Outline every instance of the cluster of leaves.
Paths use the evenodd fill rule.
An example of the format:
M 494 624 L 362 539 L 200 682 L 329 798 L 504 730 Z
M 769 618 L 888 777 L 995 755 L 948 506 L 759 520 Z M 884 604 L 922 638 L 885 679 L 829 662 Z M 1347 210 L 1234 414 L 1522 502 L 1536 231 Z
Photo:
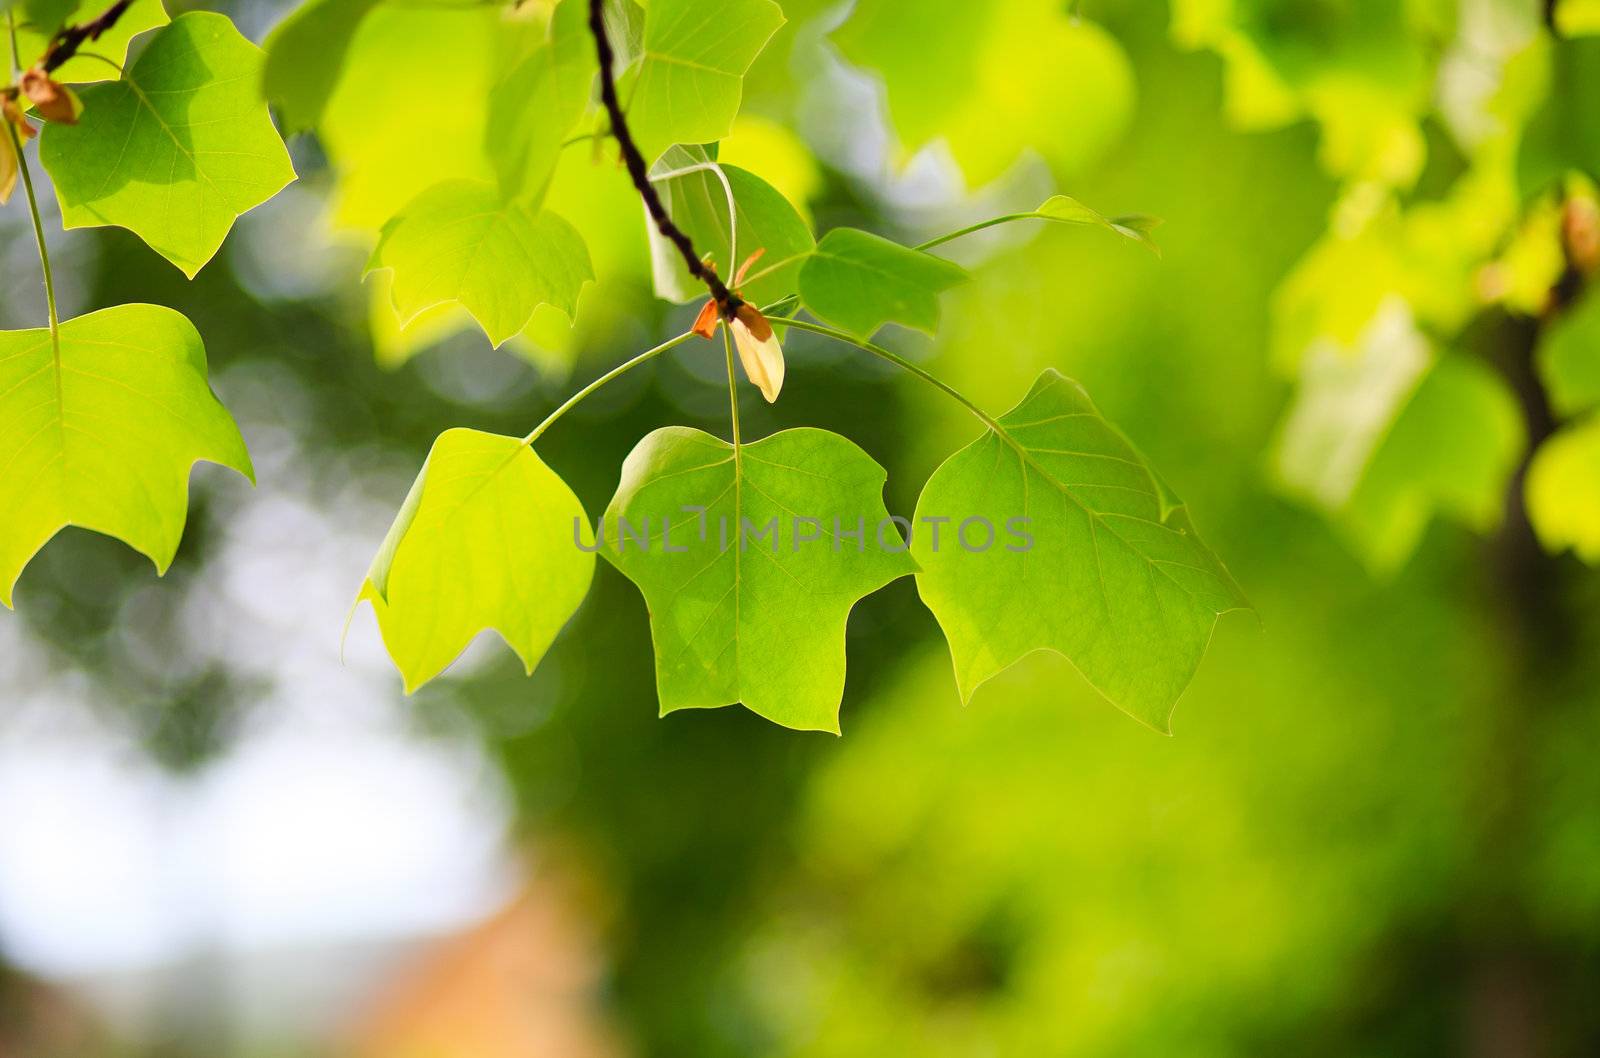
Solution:
M 78 4 L 59 0 L 24 0 L 3 14 L 13 66 L 0 142 L 0 199 L 9 197 L 19 170 L 32 208 L 45 273 L 49 326 L 0 334 L 0 501 L 7 514 L 0 536 L 0 600 L 10 605 L 16 580 L 31 557 L 66 525 L 77 525 L 121 538 L 165 570 L 177 550 L 186 517 L 189 473 L 196 460 L 210 460 L 251 476 L 251 463 L 233 420 L 208 387 L 204 346 L 191 323 L 169 308 L 124 304 L 65 321 L 58 320 L 43 228 L 24 151 L 39 120 L 39 159 L 51 177 L 65 227 L 126 227 L 191 277 L 215 254 L 238 215 L 269 199 L 294 178 L 289 155 L 255 86 L 263 54 L 220 15 L 193 12 L 170 21 L 159 0 L 128 0 L 75 23 Z M 148 31 L 148 38 L 134 63 L 124 67 L 133 36 Z
M 1048 371 L 1013 410 L 997 418 L 872 339 L 888 323 L 933 334 L 942 293 L 967 275 L 931 248 L 996 224 L 1028 219 L 1093 225 L 1148 243 L 1147 217 L 1108 218 L 1063 195 L 912 248 L 850 227 L 815 235 L 806 217 L 773 182 L 719 157 L 739 115 L 745 75 L 786 19 L 772 0 L 571 0 L 442 8 L 367 0 L 309 0 L 282 22 L 261 54 L 220 15 L 186 14 L 168 24 L 159 0 L 115 3 L 95 20 L 74 22 L 75 5 L 40 0 L 9 16 L 59 84 L 83 84 L 69 113 L 49 122 L 40 145 L 68 226 L 122 225 L 192 277 L 216 251 L 236 216 L 276 194 L 294 175 L 265 103 L 275 104 L 286 132 L 313 132 L 339 175 L 335 220 L 369 237 L 377 330 L 397 359 L 468 319 L 495 344 L 534 346 L 606 271 L 605 229 L 562 184 L 601 182 L 620 152 L 649 211 L 653 288 L 670 302 L 712 295 L 694 328 L 606 372 L 522 438 L 454 428 L 439 436 L 361 587 L 409 691 L 440 674 L 481 631 L 494 629 L 532 670 L 586 596 L 598 552 L 638 585 L 651 609 L 661 711 L 739 704 L 788 727 L 835 731 L 844 678 L 844 625 L 856 600 L 910 574 L 950 640 L 962 696 L 1035 649 L 1062 652 L 1115 704 L 1161 731 L 1203 653 L 1218 613 L 1243 605 L 1240 593 L 1146 461 L 1070 380 Z M 165 566 L 181 532 L 188 465 L 203 457 L 250 472 L 236 429 L 206 387 L 199 338 L 167 309 L 125 306 L 6 337 L 2 465 L 26 516 L 0 538 L 7 590 L 31 554 L 69 522 L 121 537 Z M 908 542 L 883 507 L 884 470 L 846 437 L 801 427 L 748 443 L 740 434 L 735 353 L 769 402 L 783 389 L 782 333 L 815 331 L 914 372 L 967 406 L 985 429 L 926 483 Z M 837 36 L 844 54 L 882 72 L 897 125 L 910 147 L 939 135 L 977 176 L 1015 158 L 1025 139 L 997 143 L 980 97 L 927 91 L 920 74 L 929 47 L 987 63 L 975 41 L 1009 39 L 1019 22 L 1125 78 L 1103 34 L 1045 4 L 958 3 L 947 20 L 919 20 L 904 34 L 875 27 L 884 5 L 863 3 Z M 657 431 L 638 442 L 597 532 L 576 495 L 535 451 L 542 432 L 600 385 L 720 325 L 728 364 L 731 440 L 680 427 Z M 969 518 L 988 526 L 1030 525 L 1031 549 L 967 548 L 958 527 Z M 650 547 L 628 546 L 621 524 L 651 526 Z M 438 122 L 434 150 L 417 151 L 415 127 Z M 420 91 L 440 69 L 451 71 L 450 92 Z M 133 35 L 155 26 L 130 66 L 123 67 Z M 47 58 L 66 45 L 76 53 L 56 70 Z M 777 519 L 779 534 L 745 538 Z M 817 527 L 801 548 L 799 522 Z
M 1212 48 L 1225 58 L 1229 113 L 1241 125 L 1262 129 L 1310 116 L 1320 128 L 1322 163 L 1341 183 L 1328 231 L 1282 284 L 1275 309 L 1274 361 L 1299 381 L 1276 451 L 1276 471 L 1285 488 L 1325 511 L 1375 572 L 1392 571 L 1408 558 L 1436 513 L 1484 531 L 1495 527 L 1530 436 L 1529 423 L 1506 376 L 1469 350 L 1473 325 L 1494 311 L 1525 321 L 1537 331 L 1535 361 L 1547 402 L 1565 424 L 1546 440 L 1538 423 L 1523 498 L 1532 524 L 1549 551 L 1572 548 L 1589 561 L 1600 561 L 1600 428 L 1589 414 L 1599 401 L 1592 384 L 1600 346 L 1600 298 L 1581 289 L 1600 264 L 1600 146 L 1584 105 L 1600 84 L 1600 25 L 1585 0 L 1383 4 L 1352 18 L 1332 4 L 1322 20 L 1273 0 L 1185 1 L 1175 5 L 1174 33 L 1183 44 Z

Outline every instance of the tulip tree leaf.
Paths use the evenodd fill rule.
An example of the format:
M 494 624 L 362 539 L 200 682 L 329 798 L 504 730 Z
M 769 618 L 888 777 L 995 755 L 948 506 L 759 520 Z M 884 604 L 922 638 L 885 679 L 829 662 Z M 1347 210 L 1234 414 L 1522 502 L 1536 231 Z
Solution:
M 0 332 L 0 512 L 0 601 L 10 607 L 15 582 L 28 561 L 61 529 L 71 524 L 116 537 L 149 557 L 161 573 L 175 556 L 186 522 L 188 485 L 192 464 L 206 459 L 252 477 L 252 467 L 236 425 L 208 386 L 204 347 L 194 327 L 177 311 L 152 305 L 129 304 L 103 310 L 61 323 L 59 356 L 46 329 Z
M 554 213 L 503 200 L 492 183 L 459 180 L 442 183 L 422 193 L 386 225 L 369 268 L 393 270 L 392 298 L 403 327 L 431 307 L 456 302 L 469 311 L 497 347 L 522 330 L 540 304 L 551 304 L 572 318 L 582 286 L 594 277 L 585 242 L 573 226 Z
M 859 229 L 841 228 L 827 232 L 800 270 L 799 285 L 802 302 L 812 313 L 864 340 L 870 338 L 884 323 L 895 322 L 931 335 L 937 330 L 939 315 L 939 293 L 967 279 L 965 270 L 949 261 L 906 247 Z
M 816 245 L 809 227 L 794 206 L 766 181 L 736 166 L 715 164 L 701 149 L 672 148 L 651 171 L 668 214 L 689 236 L 698 253 L 709 256 L 721 274 L 730 281 L 741 262 L 759 249 L 763 251 L 740 290 L 757 305 L 781 299 L 795 291 L 802 262 Z M 656 295 L 679 303 L 705 296 L 704 285 L 690 277 L 678 251 L 650 225 L 649 232 Z M 733 198 L 736 223 L 729 234 L 729 191 Z
M 271 33 L 265 43 L 266 58 L 263 66 L 262 92 L 278 109 L 285 131 L 291 133 L 315 128 L 339 81 L 350 45 L 363 21 L 383 0 L 311 0 L 294 9 Z
M 58 67 L 51 76 L 61 83 L 84 83 L 114 79 L 120 75 L 114 65 L 91 56 L 101 56 L 119 65 L 125 64 L 131 40 L 139 34 L 167 24 L 169 19 L 161 0 L 135 0 L 113 26 L 95 40 L 84 45 L 80 54 Z M 60 23 L 59 18 L 38 23 L 23 21 L 17 27 L 18 51 L 24 66 L 30 66 L 41 59 Z M 99 14 L 103 8 L 96 8 L 92 14 Z
M 1577 425 L 1562 429 L 1544 443 L 1535 454 L 1529 467 L 1526 485 L 1526 501 L 1529 518 L 1542 544 L 1553 553 L 1570 548 L 1586 562 L 1600 566 L 1600 417 L 1591 416 Z
M 594 567 L 593 536 L 583 508 L 568 486 L 521 439 L 459 428 L 440 434 L 371 566 L 358 598 L 372 602 L 385 645 L 411 693 L 443 671 L 483 629 L 493 629 L 510 645 L 530 674 L 587 593 Z
M 657 430 L 643 439 L 624 462 L 620 485 L 604 517 L 604 555 L 641 589 L 651 614 L 661 712 L 742 704 L 763 717 L 790 728 L 838 732 L 838 711 L 845 683 L 845 620 L 856 601 L 915 568 L 882 502 L 885 472 L 854 443 L 817 428 L 787 430 L 738 448 L 701 431 L 677 427 Z M 625 535 L 630 525 L 648 540 Z
M 646 9 L 641 61 L 624 89 L 630 127 L 647 159 L 653 159 L 669 145 L 715 142 L 728 136 L 741 103 L 743 76 L 784 20 L 780 7 L 769 0 L 653 0 Z
M 215 254 L 238 216 L 271 198 L 295 177 L 288 154 L 257 91 L 262 53 L 219 14 L 186 13 L 156 34 L 122 80 L 88 87 L 81 92 L 84 110 L 79 125 L 50 124 L 41 135 L 41 158 L 53 180 L 66 227 L 114 225 L 128 228 L 191 277 Z
M 1051 370 L 1041 375 L 1023 402 L 998 420 L 1003 432 L 990 431 L 940 465 L 926 485 L 917 505 L 912 553 L 921 567 L 917 587 L 950 641 L 959 691 L 965 701 L 984 682 L 1035 650 L 1051 650 L 1066 656 L 1095 688 L 1128 714 L 1165 733 L 1173 706 L 1195 672 L 1219 614 L 1248 605 L 1215 555 L 1200 541 L 1186 513 L 1128 441 L 1102 417 L 1079 385 Z M 923 527 L 937 517 L 950 520 L 938 540 Z

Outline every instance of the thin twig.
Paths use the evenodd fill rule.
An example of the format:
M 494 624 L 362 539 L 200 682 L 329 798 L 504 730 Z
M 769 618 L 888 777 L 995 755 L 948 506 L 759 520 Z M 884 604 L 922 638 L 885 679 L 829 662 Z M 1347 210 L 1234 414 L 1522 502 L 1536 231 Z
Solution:
M 674 245 L 682 256 L 691 275 L 706 285 L 723 317 L 730 320 L 743 302 L 697 254 L 689 237 L 672 221 L 649 177 L 647 164 L 632 136 L 617 94 L 613 66 L 615 58 L 604 23 L 603 0 L 590 0 L 589 27 L 595 41 L 601 81 L 601 98 L 608 115 L 611 134 L 616 140 L 633 184 L 660 233 Z
M 87 22 L 64 27 L 55 35 L 39 64 L 46 73 L 51 73 L 74 57 L 79 49 L 85 42 L 98 40 L 105 32 L 109 31 L 131 6 L 134 0 L 118 0 L 99 16 Z

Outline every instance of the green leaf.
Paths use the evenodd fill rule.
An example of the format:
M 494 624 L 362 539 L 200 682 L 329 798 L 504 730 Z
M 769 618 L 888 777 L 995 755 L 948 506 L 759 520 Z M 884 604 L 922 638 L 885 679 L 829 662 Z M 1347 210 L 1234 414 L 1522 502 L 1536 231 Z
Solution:
M 307 131 L 317 126 L 344 70 L 345 59 L 354 38 L 363 21 L 383 0 L 310 0 L 292 11 L 269 35 L 265 42 L 266 57 L 263 70 L 262 91 L 268 101 L 276 105 L 286 133 Z
M 1530 520 L 1543 546 L 1553 554 L 1571 548 L 1586 562 L 1600 565 L 1600 417 L 1591 416 L 1580 424 L 1563 429 L 1547 440 L 1534 455 L 1529 467 L 1526 484 L 1526 502 Z
M 204 347 L 194 327 L 179 312 L 152 305 L 132 304 L 113 307 L 61 323 L 59 356 L 46 329 L 0 332 L 0 511 L 0 601 L 10 607 L 16 580 L 29 560 L 61 529 L 71 524 L 116 537 L 148 556 L 162 573 L 176 554 L 186 519 L 189 475 L 194 462 L 208 459 L 254 479 L 251 464 L 236 425 L 208 387 Z
M 641 62 L 623 91 L 630 128 L 647 160 L 655 158 L 669 145 L 711 143 L 728 136 L 740 105 L 743 76 L 772 35 L 785 23 L 780 7 L 769 0 L 652 0 L 646 10 Z
M 1113 704 L 1159 731 L 1168 732 L 1171 710 L 1197 668 L 1219 614 L 1248 605 L 1222 565 L 1197 536 L 1185 509 L 1173 499 L 1134 447 L 1102 417 L 1079 385 L 1052 370 L 1041 375 L 1023 401 L 999 420 L 1001 434 L 992 430 L 941 464 L 927 483 L 917 505 L 912 553 L 922 568 L 917 587 L 949 640 L 960 694 L 966 701 L 982 683 L 1036 650 L 1062 653 Z
M 1389 574 L 1402 565 L 1415 549 L 1436 512 L 1483 532 L 1498 524 L 1506 487 L 1525 442 L 1522 418 L 1515 399 L 1498 375 L 1481 363 L 1453 355 L 1434 361 L 1407 311 L 1392 301 L 1353 354 L 1329 343 L 1315 349 L 1307 359 L 1296 400 L 1287 417 L 1276 455 L 1276 468 L 1285 489 L 1322 509 L 1375 573 Z
M 1555 409 L 1565 415 L 1570 415 L 1600 403 L 1600 295 L 1590 292 L 1542 332 L 1537 355 L 1541 375 Z
M 583 238 L 569 223 L 548 210 L 533 211 L 521 204 L 504 202 L 494 185 L 470 181 L 450 181 L 425 191 L 387 225 L 368 268 L 393 270 L 392 297 L 402 328 L 431 307 L 456 302 L 477 320 L 496 347 L 522 330 L 540 304 L 550 303 L 572 318 L 582 286 L 594 277 Z
M 586 108 L 595 71 L 594 45 L 586 27 L 586 5 L 579 0 L 559 4 L 552 18 L 547 38 L 534 47 L 491 92 L 488 104 L 485 149 L 493 163 L 504 195 L 536 202 L 542 198 L 556 166 L 564 142 Z
M 732 283 L 736 269 L 756 250 L 764 251 L 741 288 L 743 295 L 759 306 L 795 292 L 802 263 L 816 245 L 808 226 L 793 205 L 763 179 L 735 166 L 715 164 L 702 149 L 672 148 L 654 168 L 652 177 L 670 216 L 690 238 L 698 252 L 710 258 L 724 278 Z M 649 230 L 656 295 L 673 301 L 686 302 L 705 296 L 705 287 L 689 275 L 676 248 L 659 235 L 652 225 Z M 730 244 L 729 192 L 736 206 Z
M 127 227 L 192 278 L 216 252 L 238 216 L 272 197 L 296 177 L 289 157 L 257 92 L 261 53 L 222 15 L 189 12 L 155 35 L 123 80 L 88 87 L 81 93 L 84 109 L 79 125 L 48 125 L 41 137 L 41 159 L 53 180 L 66 228 L 113 225 Z
M 85 83 L 119 78 L 118 66 L 125 64 L 131 40 L 139 34 L 166 24 L 170 21 L 161 0 L 135 0 L 111 28 L 96 40 L 85 43 L 75 57 L 58 68 L 52 75 L 56 81 L 67 83 Z M 31 66 L 42 57 L 62 19 L 72 15 L 74 5 L 45 5 L 57 7 L 56 17 L 43 17 L 39 22 L 27 21 L 19 24 L 17 30 L 18 51 L 24 66 Z M 98 15 L 105 7 L 96 7 L 91 14 Z
M 895 322 L 931 335 L 936 332 L 939 318 L 939 293 L 967 279 L 966 271 L 951 262 L 856 229 L 840 228 L 828 232 L 802 266 L 798 282 L 802 302 L 812 313 L 866 341 L 886 322 Z
M 790 429 L 738 448 L 698 430 L 673 426 L 644 437 L 625 462 L 618 490 L 602 521 L 605 556 L 639 587 L 650 610 L 661 713 L 740 704 L 787 728 L 838 732 L 838 711 L 845 683 L 845 622 L 854 602 L 915 568 L 881 500 L 886 473 L 857 446 L 839 435 L 816 429 Z M 630 526 L 649 542 L 624 534 Z M 848 535 L 864 526 L 860 541 Z
M 581 504 L 563 481 L 521 439 L 466 429 L 451 429 L 439 436 L 371 566 L 358 598 L 372 602 L 385 645 L 411 693 L 445 670 L 481 631 L 492 628 L 513 648 L 530 674 L 587 593 L 594 569 L 593 534 Z
M 1042 219 L 1103 227 L 1108 230 L 1140 243 L 1159 255 L 1159 249 L 1150 234 L 1160 223 L 1159 219 L 1148 215 L 1136 214 L 1109 218 L 1075 199 L 1064 195 L 1054 195 L 1040 205 L 1034 215 Z

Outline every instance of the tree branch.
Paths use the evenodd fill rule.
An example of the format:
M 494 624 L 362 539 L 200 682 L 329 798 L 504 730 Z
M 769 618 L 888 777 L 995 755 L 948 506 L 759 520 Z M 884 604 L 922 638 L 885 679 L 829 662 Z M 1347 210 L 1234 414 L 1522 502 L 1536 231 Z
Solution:
M 118 0 L 96 18 L 84 23 L 63 27 L 52 40 L 39 64 L 46 73 L 51 73 L 74 57 L 83 43 L 97 40 L 103 34 L 112 28 L 135 0 Z
M 609 118 L 611 133 L 616 140 L 633 184 L 660 233 L 676 247 L 692 275 L 707 287 L 722 316 L 730 321 L 743 302 L 697 254 L 689 237 L 672 221 L 649 177 L 647 164 L 632 136 L 617 94 L 613 65 L 615 58 L 604 23 L 603 8 L 605 0 L 589 0 L 589 28 L 595 40 L 601 81 L 601 98 Z

